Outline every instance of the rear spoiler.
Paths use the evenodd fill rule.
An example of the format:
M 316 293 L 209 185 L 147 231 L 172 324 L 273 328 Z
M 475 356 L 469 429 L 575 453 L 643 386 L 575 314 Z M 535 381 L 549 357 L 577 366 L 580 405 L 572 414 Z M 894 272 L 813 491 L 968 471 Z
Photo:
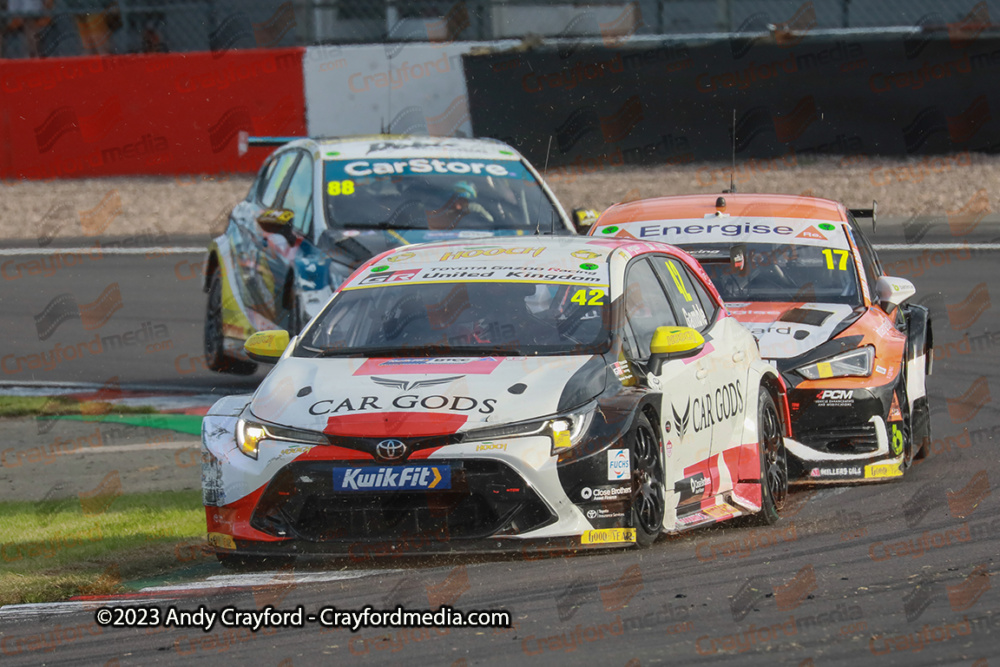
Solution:
M 281 137 L 265 136 L 250 136 L 246 131 L 240 131 L 238 137 L 238 155 L 242 157 L 248 152 L 248 148 L 252 146 L 271 147 L 281 146 L 285 144 L 306 137 L 296 136 Z
M 855 209 L 848 209 L 852 216 L 856 218 L 871 218 L 872 222 L 872 231 L 875 232 L 877 217 L 877 201 L 873 201 L 873 206 L 869 209 L 865 208 Z

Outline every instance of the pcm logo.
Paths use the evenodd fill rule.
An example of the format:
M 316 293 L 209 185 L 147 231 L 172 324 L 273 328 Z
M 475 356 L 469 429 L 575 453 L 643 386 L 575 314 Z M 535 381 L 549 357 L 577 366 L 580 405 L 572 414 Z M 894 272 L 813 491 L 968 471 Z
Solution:
M 817 400 L 850 400 L 853 396 L 853 390 L 825 390 L 820 392 L 817 396 Z

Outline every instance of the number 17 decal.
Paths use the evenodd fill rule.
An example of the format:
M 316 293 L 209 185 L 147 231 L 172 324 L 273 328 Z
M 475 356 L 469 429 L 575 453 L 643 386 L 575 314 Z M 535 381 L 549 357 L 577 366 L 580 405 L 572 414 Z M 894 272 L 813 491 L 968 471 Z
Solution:
M 593 289 L 589 290 L 583 289 L 578 289 L 569 300 L 580 305 L 604 305 L 604 299 L 605 291 L 598 289 Z
M 847 262 L 849 254 L 848 250 L 839 250 L 823 249 L 822 252 L 827 260 L 827 266 L 828 270 L 834 270 L 835 266 L 833 256 L 835 252 L 839 257 L 839 266 L 835 267 L 839 270 L 847 270 Z

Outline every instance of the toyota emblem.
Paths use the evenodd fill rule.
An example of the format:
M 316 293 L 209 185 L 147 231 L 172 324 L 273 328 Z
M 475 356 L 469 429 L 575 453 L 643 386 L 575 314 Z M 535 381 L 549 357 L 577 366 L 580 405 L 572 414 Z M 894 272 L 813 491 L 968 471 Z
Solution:
M 378 443 L 376 447 L 376 453 L 379 458 L 383 460 L 397 460 L 403 457 L 406 452 L 406 446 L 402 441 L 394 439 L 388 439 Z

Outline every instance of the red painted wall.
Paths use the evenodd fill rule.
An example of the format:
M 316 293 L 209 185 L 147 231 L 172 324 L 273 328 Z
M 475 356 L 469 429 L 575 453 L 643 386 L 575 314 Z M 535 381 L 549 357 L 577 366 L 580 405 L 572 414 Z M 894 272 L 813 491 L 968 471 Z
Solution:
M 197 53 L 0 61 L 0 177 L 7 179 L 38 179 L 95 176 L 255 172 L 271 149 L 254 148 L 241 158 L 237 154 L 238 134 L 242 129 L 256 135 L 306 135 L 302 62 L 303 49 L 227 51 L 221 54 Z

